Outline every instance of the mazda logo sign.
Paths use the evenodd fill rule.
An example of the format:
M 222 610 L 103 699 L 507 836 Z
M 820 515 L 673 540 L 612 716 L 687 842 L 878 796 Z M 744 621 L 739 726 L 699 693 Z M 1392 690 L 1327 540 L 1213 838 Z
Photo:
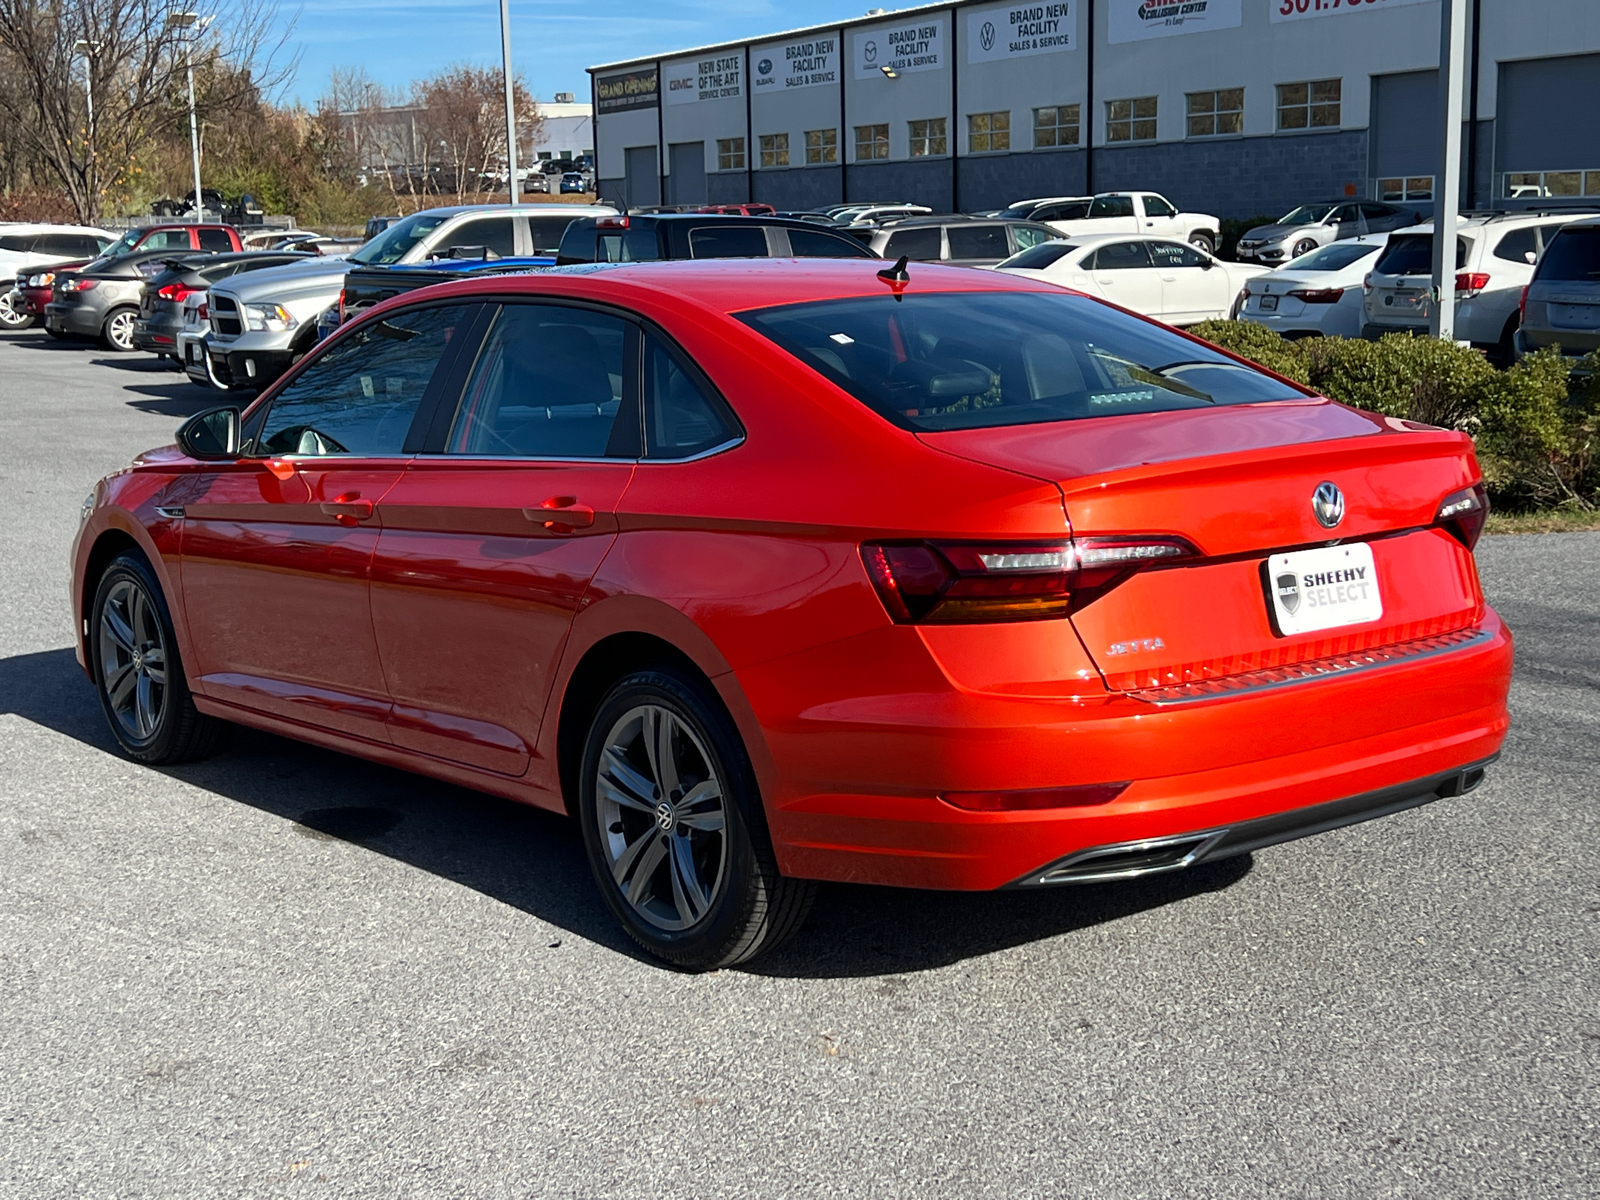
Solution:
M 1333 529 L 1341 523 L 1345 514 L 1345 499 L 1340 489 L 1333 482 L 1323 481 L 1315 490 L 1312 500 L 1312 507 L 1317 520 L 1324 528 Z

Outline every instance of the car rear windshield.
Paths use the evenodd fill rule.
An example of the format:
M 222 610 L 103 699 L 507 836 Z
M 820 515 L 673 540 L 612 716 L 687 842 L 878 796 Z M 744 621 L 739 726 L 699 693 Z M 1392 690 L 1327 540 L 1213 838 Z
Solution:
M 1079 247 L 1072 242 L 1053 241 L 1039 244 L 1020 251 L 1000 264 L 1000 268 L 1009 269 L 1042 270 Z
M 1374 273 L 1393 276 L 1431 275 L 1433 239 L 1432 233 L 1407 233 L 1392 235 L 1374 268 Z M 1458 237 L 1455 270 L 1460 270 L 1464 267 L 1468 250 L 1468 241 Z
M 1600 282 L 1600 224 L 1564 228 L 1547 247 L 1537 272 L 1538 280 L 1548 282 Z
M 1091 299 L 1066 293 L 994 292 L 865 297 L 776 307 L 741 314 L 744 321 L 895 425 L 921 432 L 994 427 L 1302 398 L 1295 388 L 1177 333 L 1127 315 Z
M 1380 247 L 1373 244 L 1347 243 L 1341 242 L 1329 245 L 1292 261 L 1286 269 L 1295 272 L 1328 272 L 1339 271 L 1367 257 L 1378 253 Z

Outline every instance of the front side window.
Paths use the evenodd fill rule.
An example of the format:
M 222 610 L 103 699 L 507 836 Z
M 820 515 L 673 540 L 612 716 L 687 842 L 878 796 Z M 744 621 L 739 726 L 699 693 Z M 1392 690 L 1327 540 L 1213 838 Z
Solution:
M 535 255 L 553 255 L 557 253 L 564 233 L 571 221 L 571 217 L 547 217 L 534 215 L 526 218 L 531 238 L 531 252 Z
M 1431 200 L 1433 195 L 1433 176 L 1423 177 L 1402 177 L 1382 178 L 1377 181 L 1378 196 L 1383 200 L 1390 202 L 1421 201 Z
M 647 337 L 645 367 L 646 457 L 654 459 L 683 459 L 724 444 L 738 436 L 738 430 L 729 412 L 688 366 L 653 333 Z
M 889 295 L 790 305 L 744 313 L 745 322 L 891 423 L 920 432 L 1008 426 L 1115 415 L 1307 398 L 1308 394 L 1193 341 L 1084 297 L 1067 293 L 908 293 L 899 301 Z
M 968 118 L 968 147 L 970 153 L 980 153 L 1010 150 L 1010 111 L 970 114 Z
M 1143 205 L 1147 216 L 1158 217 L 1173 217 L 1177 215 L 1177 210 L 1161 197 L 1147 194 L 1143 199 Z
M 943 155 L 947 153 L 946 119 L 942 117 L 909 121 L 910 155 L 914 157 Z
M 855 137 L 855 161 L 865 161 L 889 158 L 888 124 L 879 124 L 856 126 L 854 131 Z
M 805 131 L 805 143 L 806 165 L 832 164 L 837 162 L 837 129 L 830 129 Z
M 472 371 L 446 445 L 447 454 L 540 458 L 636 457 L 637 408 L 631 422 L 618 416 L 624 412 L 624 379 L 629 329 L 627 322 L 610 314 L 546 304 L 507 304 L 500 309 Z
M 1154 141 L 1157 136 L 1157 97 L 1151 96 L 1133 99 L 1107 101 L 1107 142 Z
M 760 159 L 760 166 L 764 168 L 783 167 L 789 166 L 789 136 L 786 132 L 777 134 L 760 135 L 759 141 Z
M 272 401 L 254 437 L 256 454 L 274 455 L 394 457 L 401 454 L 413 419 L 435 369 L 454 335 L 465 323 L 468 307 L 455 305 L 400 312 L 362 326 L 312 361 Z
M 1242 133 L 1243 87 L 1187 94 L 1188 125 L 1187 132 L 1188 137 L 1208 137 Z
M 745 139 L 741 137 L 718 139 L 718 170 L 745 170 L 746 155 Z
M 1277 85 L 1277 128 L 1282 131 L 1329 128 L 1338 128 L 1341 124 L 1341 99 L 1342 83 L 1340 79 L 1323 80 Z
M 408 252 L 448 219 L 438 215 L 414 214 L 390 225 L 375 237 L 350 255 L 348 260 L 365 265 L 392 265 L 399 262 Z
M 1073 104 L 1037 108 L 1033 110 L 1034 120 L 1034 148 L 1039 149 L 1078 145 L 1080 141 L 1080 105 Z
M 148 251 L 170 249 L 191 249 L 188 229 L 174 229 L 154 232 L 138 246 L 141 251 Z
M 874 257 L 866 248 L 852 238 L 837 236 L 823 231 L 791 228 L 787 230 L 792 257 L 855 258 Z
M 1112 195 L 1096 197 L 1092 202 L 1088 212 L 1089 219 L 1112 218 L 1126 218 L 1134 216 L 1133 198 L 1128 196 Z
M 507 215 L 472 220 L 445 231 L 433 253 L 447 256 L 450 251 L 459 248 L 461 253 L 475 254 L 479 247 L 486 249 L 491 256 L 504 258 L 515 256 L 515 237 L 512 217 Z

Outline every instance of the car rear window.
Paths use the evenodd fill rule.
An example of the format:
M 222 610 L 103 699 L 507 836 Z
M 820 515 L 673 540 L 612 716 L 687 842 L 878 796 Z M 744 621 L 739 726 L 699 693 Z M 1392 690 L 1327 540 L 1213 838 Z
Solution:
M 1548 244 L 1537 272 L 1537 279 L 1546 282 L 1600 282 L 1600 224 L 1565 228 Z
M 914 261 L 938 261 L 942 254 L 941 229 L 937 226 L 925 226 L 893 232 L 886 241 L 883 257 L 897 259 L 904 255 Z
M 1431 233 L 1408 233 L 1392 235 L 1374 268 L 1374 273 L 1395 276 L 1431 275 L 1433 238 Z M 1461 270 L 1465 265 L 1469 244 L 1466 239 L 1458 237 L 1455 270 Z
M 572 220 L 570 216 L 549 217 L 545 216 L 531 216 L 527 219 L 531 238 L 531 253 L 535 255 L 551 255 L 556 254 L 561 243 L 562 237 Z
M 1374 244 L 1342 243 L 1332 244 L 1293 260 L 1286 268 L 1294 272 L 1328 272 L 1339 271 L 1367 257 L 1377 254 L 1380 248 Z
M 1053 264 L 1070 252 L 1078 248 L 1074 243 L 1055 241 L 1038 244 L 1020 252 L 1000 264 L 1002 268 L 1011 269 L 1041 270 Z
M 742 320 L 895 425 L 921 432 L 996 427 L 1301 398 L 1292 386 L 1171 331 L 1127 315 L 1091 299 L 1066 293 L 998 292 L 888 295 L 782 306 L 743 313 Z
M 819 257 L 852 258 L 874 257 L 871 252 L 854 239 L 821 231 L 790 228 L 787 232 L 792 256 L 798 257 Z

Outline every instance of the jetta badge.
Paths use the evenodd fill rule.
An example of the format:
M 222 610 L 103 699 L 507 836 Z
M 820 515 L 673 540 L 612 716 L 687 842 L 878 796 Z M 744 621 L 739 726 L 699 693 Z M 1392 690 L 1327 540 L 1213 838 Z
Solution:
M 1300 603 L 1299 576 L 1293 572 L 1277 575 L 1275 582 L 1277 597 L 1284 610 L 1292 615 L 1298 610 Z
M 1324 528 L 1333 529 L 1341 523 L 1345 512 L 1345 499 L 1340 489 L 1332 482 L 1324 481 L 1316 488 L 1312 500 L 1313 511 L 1318 521 Z

